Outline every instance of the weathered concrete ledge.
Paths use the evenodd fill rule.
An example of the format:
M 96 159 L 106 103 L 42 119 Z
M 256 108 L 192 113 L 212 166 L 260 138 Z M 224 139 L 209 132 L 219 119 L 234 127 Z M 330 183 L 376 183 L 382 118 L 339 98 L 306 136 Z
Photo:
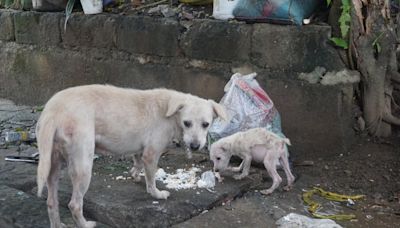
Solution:
M 344 66 L 335 50 L 329 43 L 330 27 L 313 25 L 300 27 L 265 24 L 251 24 L 225 22 L 212 20 L 198 20 L 182 22 L 170 19 L 134 16 L 73 14 L 68 23 L 66 32 L 64 28 L 64 17 L 62 13 L 49 13 L 8 11 L 0 10 L 0 97 L 7 98 L 22 104 L 42 104 L 57 91 L 70 86 L 93 83 L 107 83 L 127 87 L 142 88 L 167 87 L 218 100 L 223 96 L 223 87 L 235 69 L 249 69 L 259 73 L 258 80 L 273 99 L 282 116 L 284 132 L 293 142 L 292 153 L 294 157 L 310 158 L 332 156 L 343 153 L 352 140 L 351 115 L 352 85 L 325 86 L 319 85 L 310 85 L 297 80 L 298 72 L 310 72 L 317 66 L 322 66 L 329 70 L 341 70 Z
M 170 188 L 171 196 L 166 200 L 157 200 L 151 197 L 146 191 L 144 176 L 139 184 L 131 180 L 117 180 L 117 176 L 128 176 L 127 172 L 132 166 L 132 161 L 123 159 L 111 159 L 107 156 L 102 156 L 94 161 L 93 173 L 89 189 L 84 199 L 84 213 L 88 218 L 102 223 L 100 227 L 168 227 L 182 222 L 200 214 L 203 210 L 209 210 L 219 205 L 226 200 L 231 200 L 249 190 L 251 186 L 257 185 L 262 177 L 255 175 L 253 179 L 248 178 L 237 182 L 231 178 L 227 178 L 223 183 L 218 183 L 213 190 L 209 191 L 201 188 L 175 190 Z M 18 162 L 9 162 L 4 160 L 6 155 L 17 155 L 16 148 L 0 149 L 0 203 L 0 227 L 49 227 L 45 198 L 47 191 L 43 191 L 44 199 L 36 198 L 36 173 L 37 165 Z M 211 164 L 206 153 L 194 153 L 192 161 L 187 159 L 182 149 L 172 149 L 160 158 L 159 166 L 169 173 L 174 173 L 177 169 L 188 168 L 194 164 L 204 172 L 211 169 Z M 71 196 L 71 186 L 67 171 L 64 169 L 61 176 L 59 192 L 60 208 L 62 221 L 70 227 L 75 227 L 67 206 Z M 157 181 L 159 189 L 166 189 L 165 185 Z M 23 155 L 29 155 L 33 153 L 22 151 Z M 3 222 L 8 226 L 2 226 Z

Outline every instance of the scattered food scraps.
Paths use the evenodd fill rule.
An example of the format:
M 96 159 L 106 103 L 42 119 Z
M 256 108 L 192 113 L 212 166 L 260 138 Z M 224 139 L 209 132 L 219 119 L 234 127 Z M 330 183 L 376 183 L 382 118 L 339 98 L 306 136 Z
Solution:
M 174 189 L 176 190 L 193 188 L 197 187 L 197 182 L 198 178 L 196 177 L 196 173 L 202 171 L 198 168 L 196 167 L 192 167 L 187 170 L 183 169 L 177 169 L 175 174 L 170 174 L 166 173 L 161 167 L 156 173 L 156 180 L 162 181 L 166 186 L 169 189 Z
M 166 188 L 178 190 L 182 189 L 207 188 L 207 189 L 215 187 L 215 178 L 214 174 L 210 171 L 204 172 L 201 179 L 196 174 L 202 171 L 200 168 L 194 166 L 187 169 L 177 169 L 175 173 L 167 173 L 161 168 L 158 169 L 156 173 L 156 179 L 166 184 Z

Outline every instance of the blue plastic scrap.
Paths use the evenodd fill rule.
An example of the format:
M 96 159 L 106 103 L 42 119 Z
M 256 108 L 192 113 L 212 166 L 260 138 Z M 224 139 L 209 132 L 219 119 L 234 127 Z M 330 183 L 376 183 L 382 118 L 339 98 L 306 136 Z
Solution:
M 303 25 L 303 19 L 309 18 L 315 11 L 320 5 L 324 3 L 324 0 L 239 0 L 239 1 L 233 11 L 233 14 L 237 19 L 242 20 L 277 23 L 292 24 Z

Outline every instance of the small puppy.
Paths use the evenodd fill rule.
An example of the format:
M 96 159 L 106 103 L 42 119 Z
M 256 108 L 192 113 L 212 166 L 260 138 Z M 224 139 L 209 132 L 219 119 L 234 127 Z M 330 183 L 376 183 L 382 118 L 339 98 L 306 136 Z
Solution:
M 254 128 L 243 132 L 239 132 L 219 140 L 210 146 L 210 157 L 214 164 L 214 172 L 221 172 L 226 171 L 239 172 L 242 170 L 241 174 L 237 174 L 233 176 L 236 179 L 241 179 L 248 175 L 250 169 L 251 161 L 259 162 L 263 162 L 269 174 L 273 180 L 272 186 L 268 189 L 262 190 L 261 193 L 267 195 L 272 193 L 280 184 L 282 180 L 276 169 L 278 164 L 281 164 L 287 177 L 288 183 L 284 188 L 286 191 L 290 190 L 295 179 L 290 170 L 288 159 L 288 153 L 286 148 L 286 144 L 290 146 L 290 142 L 288 138 L 282 138 L 275 134 L 263 128 Z M 243 160 L 239 167 L 229 167 L 229 162 L 232 155 L 242 158 Z
M 70 88 L 57 93 L 48 101 L 39 119 L 36 130 L 40 156 L 39 160 L 37 181 L 39 197 L 46 183 L 48 191 L 47 205 L 51 227 L 61 227 L 57 195 L 59 175 L 62 163 L 67 163 L 68 171 L 73 187 L 71 200 L 68 205 L 77 226 L 81 228 L 95 226 L 95 222 L 86 220 L 83 215 L 83 198 L 90 184 L 94 152 L 102 152 L 119 155 L 133 154 L 134 163 L 132 174 L 135 180 L 140 180 L 139 174 L 144 167 L 147 192 L 157 199 L 166 199 L 170 193 L 164 190 L 160 191 L 156 186 L 155 175 L 159 158 L 169 144 L 175 139 L 182 139 L 186 146 L 194 150 L 200 150 L 205 144 L 208 130 L 214 118 L 218 116 L 225 120 L 226 116 L 224 107 L 211 100 L 207 100 L 192 95 L 165 89 L 141 90 L 117 88 L 113 86 L 97 85 L 90 85 Z

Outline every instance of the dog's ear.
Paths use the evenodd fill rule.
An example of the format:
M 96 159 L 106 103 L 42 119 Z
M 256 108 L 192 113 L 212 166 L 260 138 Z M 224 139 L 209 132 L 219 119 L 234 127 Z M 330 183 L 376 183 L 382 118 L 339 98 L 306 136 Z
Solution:
M 217 116 L 220 117 L 222 120 L 227 121 L 228 119 L 227 114 L 225 108 L 221 105 L 212 100 L 208 100 L 211 104 L 216 117 Z
M 174 99 L 170 99 L 168 103 L 168 109 L 167 107 L 166 117 L 170 117 L 177 113 L 180 110 L 184 107 L 184 105 L 182 101 L 179 101 Z

